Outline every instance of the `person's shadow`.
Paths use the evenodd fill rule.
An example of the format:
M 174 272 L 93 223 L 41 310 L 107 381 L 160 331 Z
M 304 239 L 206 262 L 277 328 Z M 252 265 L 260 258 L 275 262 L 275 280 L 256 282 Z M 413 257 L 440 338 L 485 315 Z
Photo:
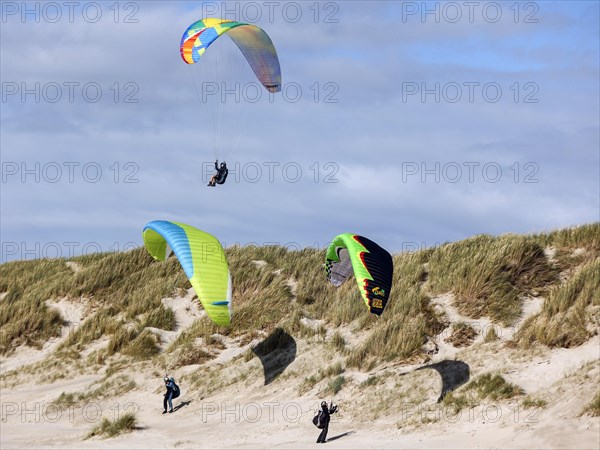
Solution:
M 439 362 L 418 368 L 417 370 L 432 369 L 438 372 L 442 379 L 442 391 L 437 401 L 438 403 L 442 401 L 448 392 L 451 392 L 468 381 L 470 376 L 470 370 L 469 365 L 462 361 L 450 360 L 444 360 Z
M 173 408 L 173 411 L 176 411 L 181 408 L 185 406 L 188 406 L 192 401 L 193 400 L 189 400 L 187 401 L 183 401 L 178 404 L 178 405 Z
M 297 348 L 294 338 L 282 329 L 278 327 L 266 338 L 254 347 L 252 350 L 260 359 L 263 366 L 265 380 L 264 384 L 266 385 L 272 382 L 278 376 L 295 360 Z
M 355 433 L 355 431 L 350 431 L 328 438 L 327 441 L 328 442 L 339 439 L 341 438 Z

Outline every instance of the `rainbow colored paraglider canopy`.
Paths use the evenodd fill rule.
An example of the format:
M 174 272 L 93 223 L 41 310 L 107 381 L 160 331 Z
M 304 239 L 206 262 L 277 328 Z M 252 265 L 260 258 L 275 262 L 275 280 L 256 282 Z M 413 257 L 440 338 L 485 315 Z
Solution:
M 256 26 L 245 23 L 217 18 L 206 18 L 193 23 L 183 34 L 180 47 L 181 56 L 187 64 L 193 64 L 198 62 L 203 54 L 210 45 L 223 34 L 227 34 L 241 51 L 248 62 L 257 78 L 268 91 L 273 93 L 281 91 L 281 74 L 279 62 L 275 48 L 270 38 L 265 31 Z

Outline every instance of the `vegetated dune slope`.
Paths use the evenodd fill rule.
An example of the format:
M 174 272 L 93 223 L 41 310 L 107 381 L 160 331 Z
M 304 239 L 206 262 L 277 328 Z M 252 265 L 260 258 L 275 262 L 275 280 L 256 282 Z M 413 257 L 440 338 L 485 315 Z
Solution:
M 175 257 L 163 263 L 153 261 L 142 248 L 125 253 L 89 255 L 68 260 L 21 261 L 0 265 L 0 379 L 2 414 L 0 448 L 314 448 L 319 431 L 310 421 L 323 398 L 340 406 L 330 425 L 327 446 L 337 448 L 600 448 L 600 223 L 531 236 L 479 236 L 419 252 L 394 255 L 394 284 L 388 306 L 380 319 L 368 313 L 352 280 L 337 289 L 325 283 L 322 250 L 291 251 L 280 247 L 233 247 L 226 250 L 234 285 L 234 321 L 229 329 L 218 328 L 208 320 Z M 183 391 L 172 414 L 162 414 L 163 374 L 173 375 Z M 113 422 L 100 429 L 103 417 Z

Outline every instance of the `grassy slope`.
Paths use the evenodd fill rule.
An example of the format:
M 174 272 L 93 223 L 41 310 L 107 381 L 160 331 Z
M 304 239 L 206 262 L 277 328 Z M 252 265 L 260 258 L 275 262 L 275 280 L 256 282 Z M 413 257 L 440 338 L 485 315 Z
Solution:
M 352 323 L 354 330 L 365 332 L 366 338 L 353 347 L 337 340 L 347 366 L 367 370 L 384 361 L 405 361 L 420 355 L 425 337 L 438 334 L 447 324 L 435 312 L 429 299 L 451 291 L 454 295 L 456 308 L 465 316 L 475 319 L 486 316 L 496 323 L 510 325 L 520 317 L 523 297 L 540 295 L 546 298 L 542 312 L 529 319 L 514 339 L 524 347 L 538 342 L 548 346 L 570 347 L 581 344 L 598 331 L 600 303 L 600 222 L 560 231 L 530 236 L 510 235 L 495 237 L 484 235 L 418 252 L 395 255 L 394 284 L 387 309 L 380 318 L 367 314 L 353 281 L 337 289 L 326 283 L 323 269 L 324 251 L 313 249 L 293 251 L 280 247 L 232 247 L 226 251 L 233 277 L 235 320 L 230 329 L 220 329 L 205 318 L 197 322 L 169 347 L 170 353 L 182 352 L 187 362 L 207 355 L 195 346 L 196 338 L 203 337 L 208 344 L 215 333 L 251 341 L 259 330 L 268 333 L 280 326 L 295 338 L 323 333 L 304 326 L 301 318 L 321 319 L 330 328 Z M 76 272 L 61 259 L 11 262 L 0 266 L 0 293 L 6 293 L 0 304 L 0 353 L 7 354 L 23 343 L 38 347 L 51 337 L 60 334 L 62 320 L 57 311 L 44 305 L 47 299 L 81 299 L 93 313 L 58 349 L 59 355 L 74 358 L 84 346 L 104 336 L 110 337 L 110 344 L 96 359 L 99 363 L 117 353 L 142 361 L 160 357 L 156 336 L 144 327 L 172 330 L 175 325 L 173 312 L 162 304 L 160 300 L 191 287 L 174 256 L 165 263 L 154 262 L 142 247 L 125 253 L 96 254 L 72 259 L 82 270 Z M 252 260 L 264 260 L 272 270 L 260 267 Z M 292 279 L 298 281 L 294 293 L 288 281 Z M 552 248 L 553 257 L 544 253 Z

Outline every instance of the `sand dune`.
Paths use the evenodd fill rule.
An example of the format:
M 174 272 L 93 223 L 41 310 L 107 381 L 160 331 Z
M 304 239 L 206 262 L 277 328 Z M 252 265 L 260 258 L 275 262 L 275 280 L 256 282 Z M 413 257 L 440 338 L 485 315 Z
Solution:
M 40 350 L 21 348 L 2 361 L 2 448 L 294 448 L 322 448 L 315 442 L 319 431 L 310 422 L 320 399 L 318 385 L 300 395 L 296 387 L 302 380 L 304 367 L 327 363 L 327 355 L 313 342 L 297 339 L 298 354 L 280 376 L 266 386 L 259 357 L 246 362 L 238 357 L 256 344 L 257 340 L 242 345 L 232 339 L 223 339 L 224 347 L 217 356 L 202 365 L 185 366 L 171 374 L 181 380 L 182 396 L 175 401 L 176 412 L 162 415 L 161 369 L 147 364 L 131 366 L 130 376 L 136 387 L 115 397 L 109 395 L 60 410 L 50 404 L 64 392 L 87 392 L 98 387 L 104 373 L 91 373 L 69 370 L 65 377 L 51 382 L 41 382 L 39 375 L 26 376 L 27 366 L 51 357 L 53 350 L 66 335 L 67 329 L 61 338 Z M 346 375 L 351 384 L 335 398 L 341 409 L 330 425 L 328 448 L 599 448 L 600 418 L 581 415 L 581 406 L 592 397 L 600 379 L 600 338 L 596 336 L 580 347 L 569 349 L 540 349 L 528 354 L 503 347 L 508 333 L 497 343 L 485 344 L 480 341 L 465 349 L 455 348 L 440 335 L 435 338 L 440 350 L 429 362 L 378 367 L 369 374 L 348 371 Z M 548 407 L 525 409 L 516 402 L 487 402 L 455 415 L 436 402 L 445 382 L 435 370 L 422 370 L 423 367 L 451 367 L 470 369 L 470 376 L 489 371 L 497 371 L 530 394 L 546 399 Z M 359 406 L 376 399 L 376 389 L 357 401 L 358 386 L 369 377 L 386 371 L 425 388 L 425 401 L 421 404 L 409 402 L 374 419 Z M 245 378 L 206 396 L 187 391 L 185 378 L 200 369 L 237 376 L 247 373 Z M 139 424 L 138 430 L 109 439 L 84 438 L 101 417 L 117 417 L 126 412 L 136 412 Z M 175 332 L 162 332 L 165 341 L 170 342 L 202 315 L 192 298 L 193 291 L 183 297 L 163 299 L 163 303 L 173 308 L 178 323 Z M 84 320 L 85 309 L 65 300 L 53 304 L 70 321 Z M 435 300 L 452 322 L 464 320 L 451 306 L 450 296 Z M 348 326 L 341 333 L 360 341 L 360 334 L 354 335 Z M 523 318 L 539 309 L 535 304 Z

